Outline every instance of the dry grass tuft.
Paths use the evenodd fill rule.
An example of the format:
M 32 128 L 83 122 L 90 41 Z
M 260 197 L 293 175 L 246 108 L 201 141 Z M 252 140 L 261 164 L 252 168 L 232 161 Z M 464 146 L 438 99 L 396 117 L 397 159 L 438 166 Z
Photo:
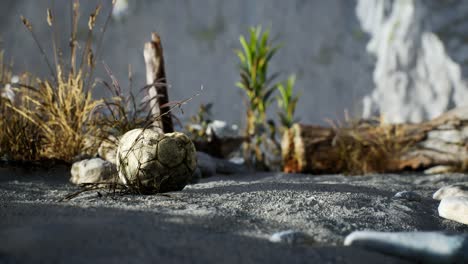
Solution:
M 14 110 L 28 120 L 38 128 L 43 137 L 41 147 L 40 156 L 49 159 L 56 159 L 66 161 L 71 161 L 76 155 L 87 153 L 93 153 L 97 151 L 98 146 L 91 144 L 87 144 L 87 141 L 92 140 L 95 136 L 100 134 L 100 130 L 97 126 L 93 125 L 95 121 L 91 115 L 93 109 L 102 102 L 93 99 L 90 91 L 84 92 L 84 85 L 81 72 L 74 74 L 63 75 L 59 66 L 55 85 L 48 81 L 39 81 L 37 87 L 24 97 L 25 103 L 31 107 L 13 107 Z
M 345 174 L 354 175 L 374 173 L 380 173 L 398 170 L 399 163 L 401 156 L 405 153 L 415 144 L 405 136 L 405 132 L 400 125 L 380 124 L 370 124 L 348 121 L 346 126 L 337 126 L 333 124 L 336 135 L 333 144 L 337 147 L 338 153 L 338 165 Z
M 151 126 L 158 117 L 152 114 L 149 108 L 149 100 L 137 103 L 135 94 L 132 91 L 132 85 L 133 81 L 131 69 L 129 66 L 129 80 L 130 86 L 126 95 L 123 91 L 117 79 L 113 74 L 110 68 L 104 64 L 104 66 L 111 80 L 110 83 L 103 80 L 99 81 L 107 88 L 112 97 L 104 99 L 102 104 L 97 107 L 94 112 L 98 117 L 98 124 L 104 131 L 106 136 L 112 135 L 116 138 L 133 129 Z M 149 86 L 146 86 L 140 91 L 142 92 Z
M 43 159 L 55 159 L 70 162 L 79 154 L 95 154 L 99 145 L 98 139 L 104 131 L 98 126 L 97 118 L 93 114 L 94 109 L 103 102 L 93 99 L 91 92 L 95 86 L 93 76 L 96 58 L 92 49 L 92 43 L 95 38 L 94 33 L 97 17 L 101 8 L 99 4 L 89 16 L 88 25 L 88 33 L 84 45 L 79 45 L 77 37 L 79 18 L 79 1 L 71 1 L 72 27 L 69 38 L 70 58 L 65 61 L 59 51 L 55 18 L 52 9 L 47 10 L 47 23 L 51 29 L 51 37 L 54 56 L 54 67 L 48 58 L 34 31 L 34 27 L 25 17 L 21 17 L 22 22 L 33 38 L 51 73 L 51 79 L 38 79 L 34 87 L 22 84 L 18 85 L 24 90 L 23 104 L 9 106 L 16 114 L 20 116 L 22 121 L 27 120 L 30 126 L 34 126 L 40 135 L 40 148 L 38 152 L 39 157 Z M 111 16 L 111 9 L 99 35 L 97 48 L 99 51 L 102 41 L 104 32 Z M 29 157 L 18 157 L 25 160 Z M 83 47 L 80 55 L 80 47 Z
M 62 58 L 62 53 L 57 45 L 58 41 L 54 12 L 48 8 L 46 19 L 51 31 L 51 37 L 54 56 L 53 61 L 48 58 L 34 31 L 34 27 L 26 18 L 21 17 L 24 26 L 30 33 L 46 63 L 51 74 L 49 78 L 37 79 L 33 84 L 22 80 L 15 85 L 16 101 L 9 102 L 6 98 L 0 98 L 0 127 L 5 133 L 0 134 L 0 154 L 10 160 L 21 160 L 28 161 L 48 159 L 71 162 L 78 156 L 84 154 L 96 154 L 101 142 L 111 136 L 117 138 L 133 128 L 154 129 L 153 124 L 162 116 L 167 115 L 175 108 L 179 108 L 192 99 L 170 102 L 163 106 L 169 108 L 168 112 L 155 116 L 149 110 L 149 102 L 155 98 L 149 98 L 141 103 L 137 103 L 134 94 L 124 95 L 119 84 L 109 68 L 105 66 L 112 81 L 110 85 L 103 81 L 104 86 L 110 89 L 112 97 L 108 99 L 96 100 L 92 98 L 92 91 L 96 84 L 93 74 L 102 44 L 103 35 L 111 17 L 111 9 L 100 31 L 100 36 L 95 36 L 94 31 L 98 28 L 97 18 L 102 9 L 99 5 L 89 16 L 87 25 L 88 33 L 87 38 L 82 45 L 77 38 L 79 11 L 79 0 L 71 1 L 72 25 L 69 39 L 70 57 L 66 59 Z M 131 190 L 140 190 L 135 186 L 122 186 L 115 181 L 108 184 L 110 189 L 126 191 Z M 1 68 L 2 85 L 11 82 L 11 71 Z M 131 70 L 129 71 L 130 84 L 132 80 Z M 98 185 L 89 186 L 93 189 L 102 185 Z M 153 85 L 149 85 L 141 90 L 147 89 Z M 96 46 L 96 53 L 92 50 Z M 97 44 L 93 45 L 95 39 Z
M 42 139 L 40 133 L 35 125 L 31 123 L 24 117 L 12 109 L 14 107 L 26 109 L 28 105 L 24 98 L 26 91 L 18 89 L 14 87 L 15 83 L 19 81 L 25 83 L 30 79 L 28 75 L 18 76 L 13 76 L 11 66 L 4 62 L 3 52 L 0 52 L 0 114 L 0 158 L 9 160 L 22 161 L 35 161 L 39 159 L 40 145 Z

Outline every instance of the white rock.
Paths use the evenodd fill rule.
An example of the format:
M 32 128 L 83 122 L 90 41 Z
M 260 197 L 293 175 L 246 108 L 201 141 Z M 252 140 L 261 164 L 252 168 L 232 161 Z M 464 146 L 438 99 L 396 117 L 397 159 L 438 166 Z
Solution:
M 19 76 L 15 75 L 14 74 L 11 78 L 10 82 L 13 84 L 15 84 L 19 83 Z
M 456 184 L 442 187 L 433 194 L 433 199 L 440 200 L 441 200 L 448 197 L 459 197 L 461 196 L 468 197 L 468 183 L 465 183 L 461 184 Z
M 110 180 L 117 175 L 117 171 L 115 165 L 109 162 L 99 158 L 92 159 L 88 159 L 73 163 L 71 170 L 71 175 L 70 182 L 77 185 L 85 183 L 90 183 L 105 182 Z
M 229 161 L 235 164 L 242 165 L 246 164 L 245 163 L 245 161 L 243 157 L 233 157 L 229 159 Z
M 364 231 L 356 231 L 345 237 L 344 246 L 356 246 L 365 248 L 369 250 L 377 251 L 386 254 L 407 258 L 419 263 L 468 263 L 468 236 L 465 234 L 448 234 L 440 232 L 398 232 L 394 233 L 386 232 Z
M 451 220 L 468 225 L 468 197 L 447 197 L 442 199 L 440 203 L 438 208 L 439 216 Z
M 211 136 L 213 132 L 219 138 L 234 138 L 239 136 L 239 130 L 238 126 L 234 124 L 230 125 L 229 125 L 224 121 L 219 120 L 215 120 L 208 124 L 206 132 L 208 136 Z
M 285 230 L 287 231 L 283 231 L 275 233 L 269 238 L 270 242 L 279 243 L 283 243 L 292 245 L 305 244 L 312 244 L 314 243 L 314 239 L 309 235 L 303 232 L 294 230 Z
M 101 143 L 98 149 L 98 153 L 101 158 L 110 162 L 114 164 L 116 164 L 116 157 L 117 153 L 118 139 L 113 136 L 109 136 L 109 138 Z
M 212 176 L 216 174 L 223 174 L 227 175 L 244 173 L 248 171 L 247 167 L 243 164 L 239 164 L 232 161 L 218 158 L 212 156 L 206 153 L 202 152 L 197 152 L 197 157 L 198 167 L 203 177 L 208 177 Z
M 189 124 L 188 126 L 188 130 L 191 131 L 199 131 L 203 129 L 203 127 L 199 124 Z

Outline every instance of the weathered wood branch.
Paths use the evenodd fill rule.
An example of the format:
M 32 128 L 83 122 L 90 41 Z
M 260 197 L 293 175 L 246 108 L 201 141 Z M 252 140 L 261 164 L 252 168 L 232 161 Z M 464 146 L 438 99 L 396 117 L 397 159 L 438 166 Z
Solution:
M 337 128 L 324 127 L 296 124 L 284 134 L 282 142 L 282 149 L 284 172 L 329 173 L 340 173 L 345 172 L 354 173 L 390 172 L 408 170 L 421 170 L 440 165 L 447 165 L 460 170 L 466 170 L 468 158 L 468 107 L 454 109 L 430 121 L 417 124 L 384 125 L 358 124 L 349 127 Z
M 153 116 L 161 116 L 160 120 L 156 120 L 154 125 L 161 128 L 162 132 L 167 133 L 174 132 L 172 116 L 169 112 L 170 108 L 167 104 L 169 102 L 169 98 L 167 88 L 167 81 L 166 77 L 164 59 L 162 46 L 160 37 L 157 33 L 153 32 L 151 41 L 146 43 L 144 47 L 144 55 L 146 67 L 146 73 L 147 85 L 149 85 L 147 97 L 150 101 L 149 103 Z

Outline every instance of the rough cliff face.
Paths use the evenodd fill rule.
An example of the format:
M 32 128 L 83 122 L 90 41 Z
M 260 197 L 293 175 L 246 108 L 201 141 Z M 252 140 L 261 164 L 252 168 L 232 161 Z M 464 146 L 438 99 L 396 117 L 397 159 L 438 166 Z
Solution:
M 451 108 L 467 104 L 468 92 L 468 86 L 463 73 L 468 71 L 468 45 L 466 45 L 468 33 L 468 23 L 463 20 L 464 15 L 468 14 L 468 2 L 459 0 L 447 1 L 395 0 L 391 1 L 381 0 L 359 0 L 356 7 L 356 13 L 364 31 L 370 34 L 371 38 L 367 45 L 367 51 L 375 56 L 376 61 L 373 76 L 375 87 L 373 91 L 363 99 L 363 116 L 367 117 L 377 114 L 381 114 L 387 122 L 395 123 L 408 122 L 417 122 L 434 117 Z

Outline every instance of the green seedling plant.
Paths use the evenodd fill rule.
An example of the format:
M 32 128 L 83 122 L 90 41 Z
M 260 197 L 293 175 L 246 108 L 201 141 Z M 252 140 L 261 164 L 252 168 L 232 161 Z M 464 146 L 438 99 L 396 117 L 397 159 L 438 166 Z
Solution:
M 246 141 L 243 146 L 244 152 L 244 158 L 249 165 L 262 170 L 267 169 L 264 150 L 263 152 L 261 145 L 265 143 L 265 135 L 268 128 L 267 119 L 267 110 L 272 103 L 273 95 L 277 88 L 277 84 L 274 82 L 278 74 L 269 75 L 268 72 L 269 63 L 279 48 L 279 46 L 272 45 L 270 41 L 270 34 L 268 30 L 262 31 L 261 27 L 249 28 L 250 37 L 248 42 L 244 36 L 240 36 L 241 50 L 235 50 L 240 62 L 240 76 L 241 80 L 235 84 L 244 91 L 246 95 L 246 122 L 245 135 Z
M 283 130 L 291 128 L 294 123 L 298 121 L 294 117 L 296 106 L 300 96 L 294 95 L 294 88 L 296 79 L 295 75 L 291 75 L 284 83 L 279 83 L 278 86 L 279 95 L 276 97 L 278 105 L 279 110 L 278 114 Z
M 190 118 L 191 124 L 186 127 L 187 131 L 191 134 L 192 140 L 202 140 L 206 141 L 207 139 L 207 134 L 208 126 L 211 121 L 212 112 L 211 111 L 213 105 L 212 103 L 202 104 L 204 103 L 200 104 L 196 115 L 195 115 Z M 193 125 L 200 126 L 198 127 L 194 127 Z

